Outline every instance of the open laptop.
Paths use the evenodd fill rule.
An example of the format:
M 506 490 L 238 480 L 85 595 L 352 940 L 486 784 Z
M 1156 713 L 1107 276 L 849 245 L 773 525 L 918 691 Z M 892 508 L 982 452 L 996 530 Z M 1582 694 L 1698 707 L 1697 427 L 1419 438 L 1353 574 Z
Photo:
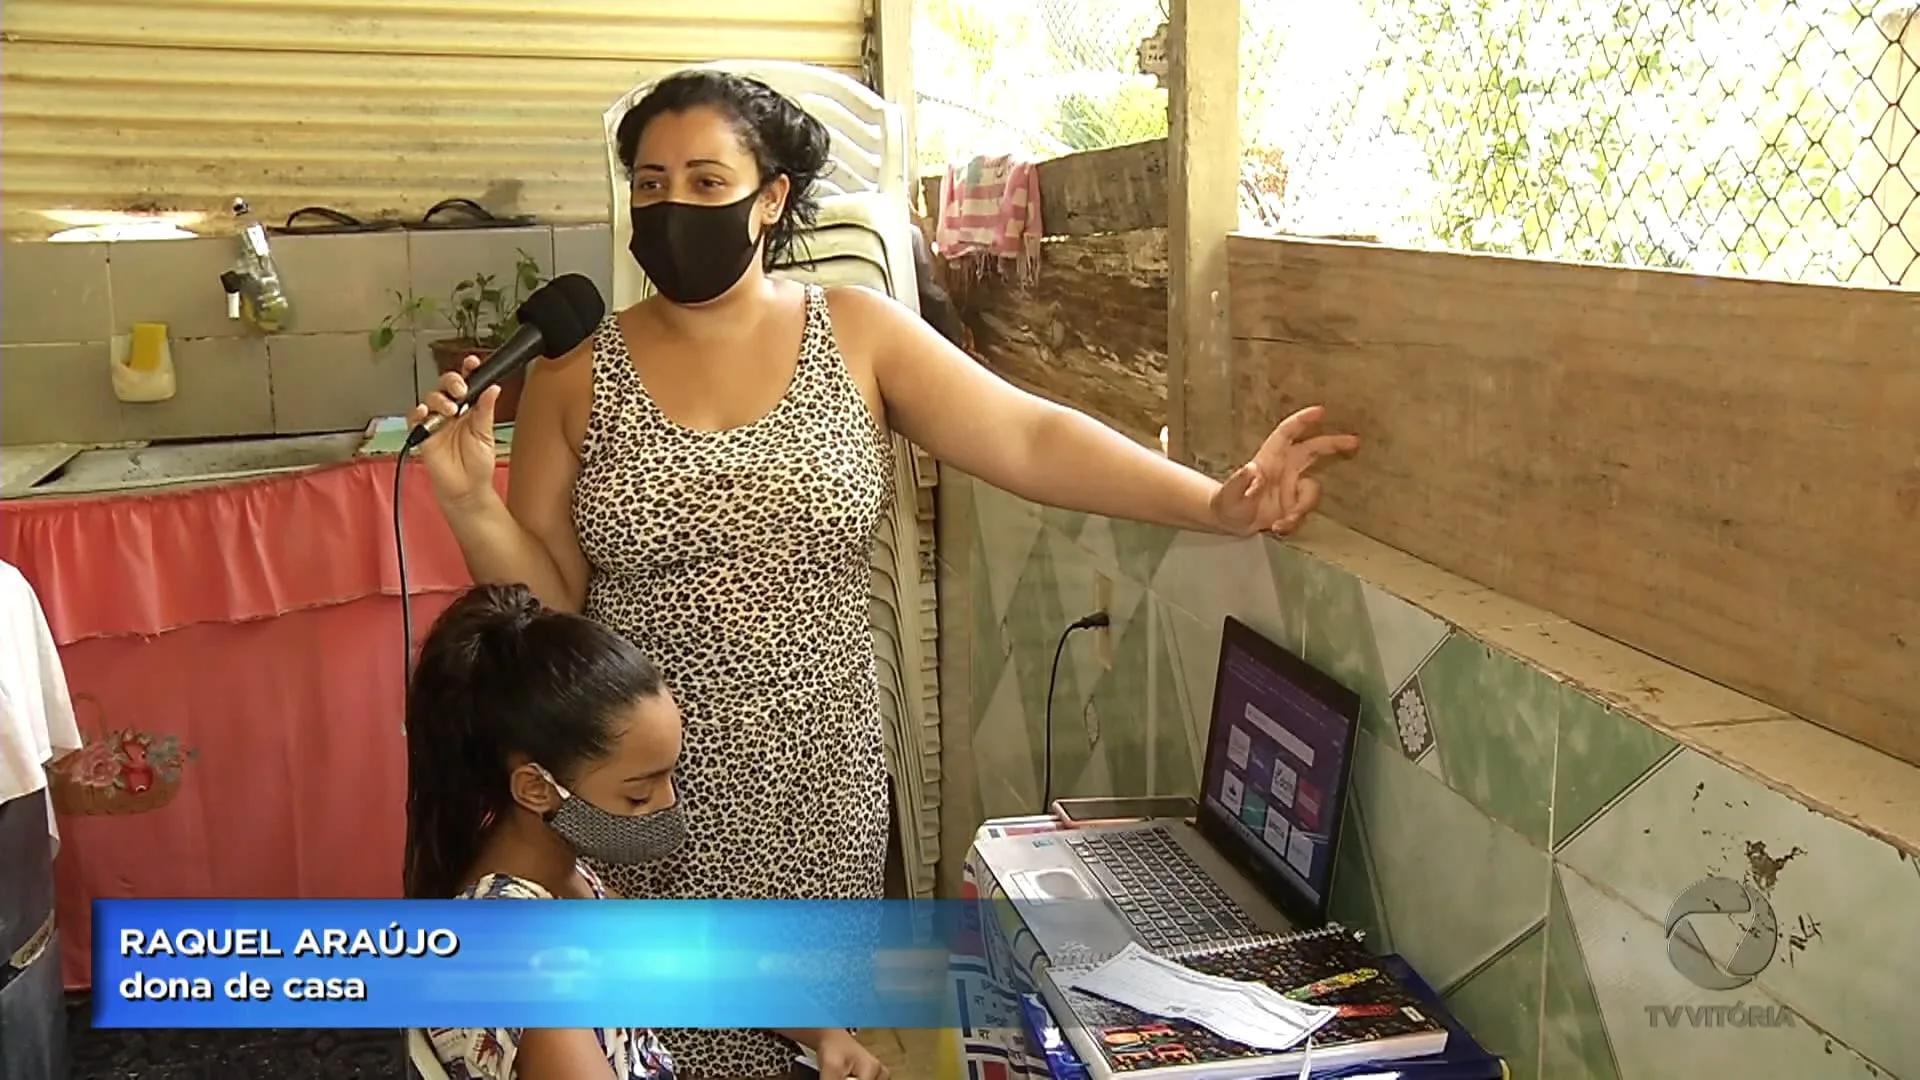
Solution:
M 1131 941 L 1163 954 L 1324 926 L 1361 705 L 1357 694 L 1235 619 L 1224 623 L 1197 819 L 1170 819 L 983 840 L 976 849 L 1053 962 L 1071 962 L 1068 957 L 1110 955 Z

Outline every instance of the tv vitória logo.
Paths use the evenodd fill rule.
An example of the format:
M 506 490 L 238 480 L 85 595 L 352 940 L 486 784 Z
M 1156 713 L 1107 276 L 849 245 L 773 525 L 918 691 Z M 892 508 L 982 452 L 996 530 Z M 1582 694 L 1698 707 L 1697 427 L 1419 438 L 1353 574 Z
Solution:
M 1732 990 L 1748 984 L 1768 966 L 1776 952 L 1779 934 L 1776 914 L 1765 896 L 1748 883 L 1715 876 L 1705 878 L 1677 896 L 1666 920 L 1667 955 L 1674 969 L 1694 984 L 1707 990 Z M 1728 957 L 1716 958 L 1703 943 L 1696 925 L 1710 919 L 1730 919 L 1744 931 Z

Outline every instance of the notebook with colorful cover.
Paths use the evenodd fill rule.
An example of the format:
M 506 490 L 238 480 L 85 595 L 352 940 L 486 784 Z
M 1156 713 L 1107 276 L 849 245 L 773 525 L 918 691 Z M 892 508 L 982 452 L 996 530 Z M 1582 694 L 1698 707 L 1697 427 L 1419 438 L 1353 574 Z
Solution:
M 1339 1007 L 1343 1012 L 1311 1036 L 1310 1045 L 1313 1071 L 1361 1063 L 1386 1062 L 1442 1053 L 1449 1043 L 1448 1026 L 1347 929 L 1334 925 L 1319 930 L 1165 955 L 1198 972 L 1264 984 L 1303 1002 Z M 1153 1016 L 1075 989 L 1060 989 L 1070 970 L 1042 970 L 1042 991 L 1054 1016 L 1093 1080 L 1255 1080 L 1297 1070 L 1307 1059 L 1305 1048 L 1276 1052 L 1245 1046 L 1188 1021 Z
M 1383 1067 L 1369 1063 L 1319 1074 L 1327 1080 L 1363 1080 L 1388 1074 L 1400 1080 L 1510 1080 L 1510 1073 L 1503 1059 L 1486 1050 L 1446 1007 L 1438 993 L 1398 954 L 1389 954 L 1379 957 L 1386 969 L 1416 995 L 1449 1031 L 1446 1049 L 1438 1054 L 1397 1061 Z

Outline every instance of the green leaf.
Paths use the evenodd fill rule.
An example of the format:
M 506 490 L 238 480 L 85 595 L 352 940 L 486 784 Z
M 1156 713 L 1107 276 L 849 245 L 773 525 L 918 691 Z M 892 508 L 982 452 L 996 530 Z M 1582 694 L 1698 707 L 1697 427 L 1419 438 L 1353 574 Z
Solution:
M 395 340 L 395 331 L 391 325 L 384 324 L 369 333 L 369 343 L 374 352 L 385 351 Z

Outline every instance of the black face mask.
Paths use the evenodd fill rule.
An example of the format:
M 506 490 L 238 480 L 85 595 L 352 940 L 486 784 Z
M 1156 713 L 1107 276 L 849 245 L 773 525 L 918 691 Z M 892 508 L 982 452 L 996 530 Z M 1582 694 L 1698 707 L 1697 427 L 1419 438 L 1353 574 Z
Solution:
M 737 284 L 759 252 L 759 242 L 750 235 L 748 226 L 759 197 L 759 191 L 732 204 L 718 205 L 660 202 L 631 208 L 630 252 L 659 293 L 672 302 L 685 305 L 703 304 L 717 298 Z

